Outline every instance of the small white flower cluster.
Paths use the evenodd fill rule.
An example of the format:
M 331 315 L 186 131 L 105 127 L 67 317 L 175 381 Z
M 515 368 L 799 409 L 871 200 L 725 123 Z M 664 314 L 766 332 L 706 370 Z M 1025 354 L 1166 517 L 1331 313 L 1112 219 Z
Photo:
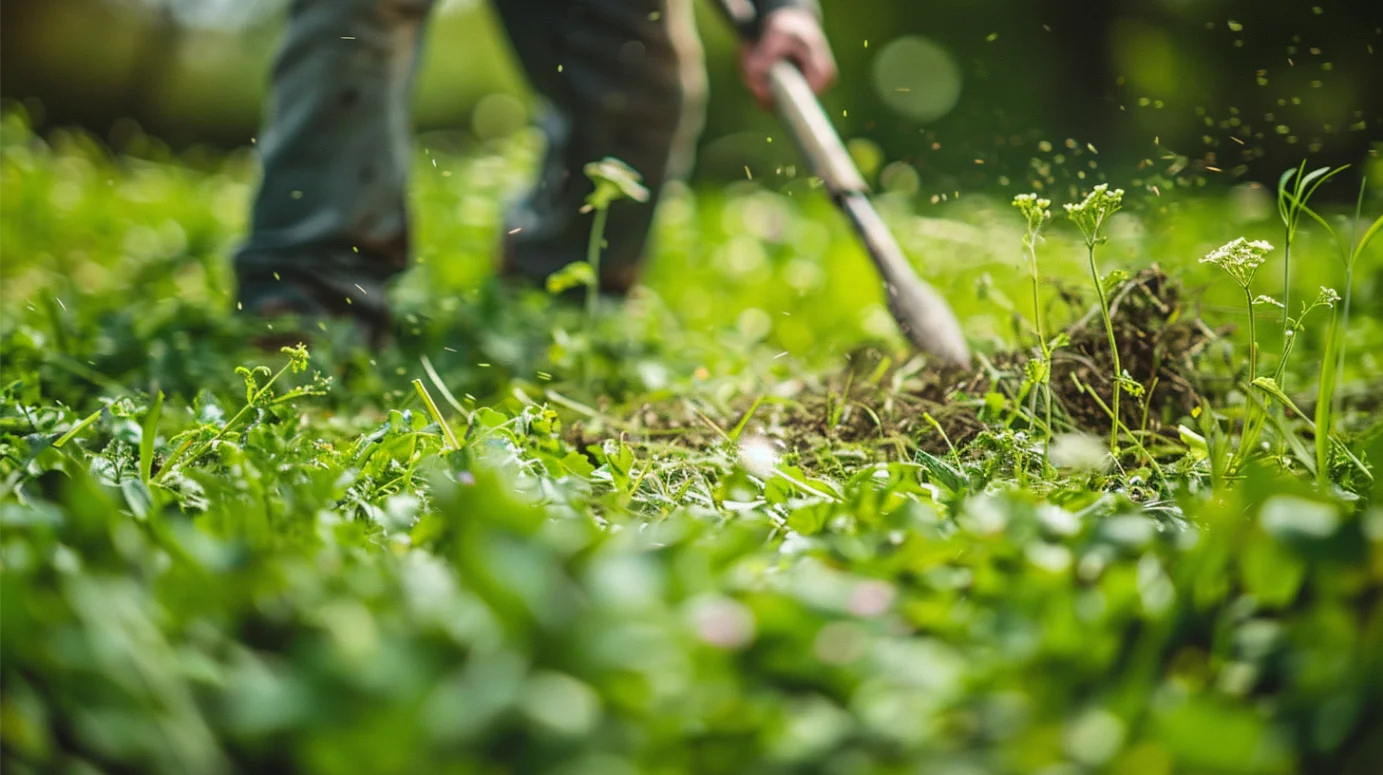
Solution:
M 1218 248 L 1200 260 L 1201 263 L 1211 263 L 1219 266 L 1225 271 L 1242 287 L 1247 289 L 1257 270 L 1266 260 L 1268 252 L 1273 251 L 1273 246 L 1265 241 L 1249 241 L 1240 237 Z
M 1332 288 L 1321 286 L 1319 294 L 1313 306 L 1324 306 L 1333 308 L 1341 299 L 1338 293 Z
M 1029 231 L 1034 232 L 1038 230 L 1045 221 L 1051 218 L 1050 206 L 1051 200 L 1044 198 L 1040 198 L 1034 193 L 1017 195 L 1012 204 L 1022 213 L 1026 220 Z
M 1105 219 L 1117 212 L 1122 207 L 1122 200 L 1125 193 L 1123 189 L 1110 190 L 1107 184 L 1099 184 L 1078 204 L 1065 204 L 1064 207 L 1070 217 L 1082 231 L 1088 241 L 1095 241 L 1098 237 L 1099 229 Z
M 1078 204 L 1065 204 L 1065 209 L 1074 216 L 1083 213 L 1112 213 L 1121 207 L 1124 189 L 1116 189 L 1111 192 L 1106 184 L 1101 184 L 1094 187 L 1090 193 Z

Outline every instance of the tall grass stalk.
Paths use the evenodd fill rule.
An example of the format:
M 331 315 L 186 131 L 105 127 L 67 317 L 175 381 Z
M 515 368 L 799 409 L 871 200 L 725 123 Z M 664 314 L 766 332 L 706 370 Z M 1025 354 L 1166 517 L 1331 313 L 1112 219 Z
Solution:
M 1362 221 L 1362 211 L 1366 188 L 1367 177 L 1361 180 L 1351 232 L 1351 249 L 1347 251 L 1347 257 L 1345 263 L 1345 277 L 1342 318 L 1340 326 L 1341 337 L 1339 347 L 1336 380 L 1342 383 L 1348 343 L 1347 335 L 1350 319 L 1353 294 L 1355 268 L 1359 259 L 1369 244 L 1383 228 L 1383 215 L 1378 216 L 1365 231 L 1362 237 L 1358 236 L 1359 225 Z
M 1337 387 L 1343 380 L 1348 347 L 1348 331 L 1353 295 L 1355 269 L 1358 259 L 1383 226 L 1383 216 L 1378 216 L 1360 237 L 1359 233 L 1367 179 L 1361 181 L 1348 241 L 1344 242 L 1329 222 L 1307 204 L 1311 196 L 1322 183 L 1347 169 L 1348 165 L 1333 169 L 1320 168 L 1305 176 L 1299 174 L 1303 167 L 1285 172 L 1279 182 L 1278 205 L 1289 239 L 1295 234 L 1303 214 L 1318 222 L 1332 238 L 1340 255 L 1344 271 L 1343 311 L 1339 315 L 1333 308 L 1319 373 L 1314 420 L 1316 433 L 1317 483 L 1323 488 L 1329 486 L 1329 460 L 1334 416 L 1338 407 Z M 1287 183 L 1295 173 L 1298 177 L 1296 185 L 1289 189 Z M 1280 380 L 1286 360 L 1286 351 L 1277 374 Z
M 1275 371 L 1275 378 L 1279 385 L 1285 387 L 1285 375 L 1286 353 L 1290 339 L 1294 334 L 1291 324 L 1291 256 L 1296 234 L 1300 226 L 1302 214 L 1307 214 L 1319 221 L 1329 230 L 1329 226 L 1307 206 L 1307 201 L 1323 183 L 1348 168 L 1348 165 L 1333 169 L 1323 167 L 1306 174 L 1304 160 L 1299 167 L 1286 170 L 1279 179 L 1277 200 L 1278 212 L 1284 226 L 1283 260 L 1282 337 L 1284 352 Z

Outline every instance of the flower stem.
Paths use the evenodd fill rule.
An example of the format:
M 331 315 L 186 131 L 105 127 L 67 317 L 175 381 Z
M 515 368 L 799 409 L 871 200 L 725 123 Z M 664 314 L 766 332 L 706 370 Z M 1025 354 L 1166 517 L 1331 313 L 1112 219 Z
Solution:
M 1041 385 L 1045 406 L 1046 434 L 1044 438 L 1044 466 L 1049 458 L 1052 429 L 1052 394 L 1050 385 L 1052 362 L 1040 301 L 1039 286 L 1040 280 L 1033 236 L 1027 241 L 1032 277 L 1032 288 L 1035 324 L 1039 340 L 1040 347 L 1045 363 L 1044 376 Z M 1031 406 L 1030 413 L 1035 414 Z
M 1256 319 L 1252 294 L 1248 286 L 1244 286 L 1244 290 L 1248 312 L 1249 328 L 1249 381 L 1251 385 L 1257 378 L 1258 344 L 1256 336 Z M 1284 334 L 1288 329 L 1284 325 Z M 1284 343 L 1287 339 L 1284 335 Z
M 1285 236 L 1284 245 L 1283 284 L 1283 311 L 1282 315 L 1283 335 L 1283 364 L 1285 367 L 1286 355 L 1286 350 L 1288 339 L 1291 335 L 1290 305 L 1291 297 L 1290 266 L 1292 242 L 1292 230 L 1288 229 Z M 1285 389 L 1285 368 L 1279 368 L 1279 385 Z
M 1114 419 L 1111 425 L 1110 450 L 1117 461 L 1118 455 L 1118 445 L 1119 411 L 1122 371 L 1117 343 L 1110 315 L 1107 297 L 1094 259 L 1094 241 L 1087 241 L 1089 266 L 1098 296 L 1103 321 L 1109 342 L 1114 371 L 1112 391 L 1111 411 Z
M 1238 457 L 1238 466 L 1247 460 L 1260 435 L 1266 409 L 1252 398 L 1252 393 L 1257 376 L 1258 343 L 1256 336 L 1256 321 L 1252 293 L 1249 287 L 1246 283 L 1243 287 L 1247 307 L 1249 326 L 1249 374 L 1247 390 L 1247 408 Z
M 587 251 L 587 258 L 592 270 L 593 278 L 587 292 L 587 308 L 588 318 L 594 319 L 601 280 L 600 269 L 600 255 L 603 244 L 603 233 L 605 229 L 608 213 L 608 207 L 597 207 Z
M 608 214 L 608 204 L 597 206 L 587 251 L 587 259 L 592 271 L 592 277 L 587 289 L 584 356 L 585 368 L 585 381 L 589 386 L 594 374 L 594 355 L 593 351 L 596 332 L 595 322 L 601 281 L 600 256 Z

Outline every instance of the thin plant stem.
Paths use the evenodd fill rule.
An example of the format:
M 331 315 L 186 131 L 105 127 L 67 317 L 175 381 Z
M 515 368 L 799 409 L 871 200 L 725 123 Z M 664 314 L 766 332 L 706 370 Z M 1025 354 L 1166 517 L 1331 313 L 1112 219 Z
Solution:
M 600 266 L 600 258 L 604 232 L 608 215 L 608 205 L 596 206 L 595 215 L 587 250 L 587 259 L 592 271 L 592 277 L 587 289 L 586 308 L 586 339 L 584 356 L 585 370 L 585 380 L 589 386 L 594 374 L 594 354 L 595 324 L 601 279 Z
M 1356 208 L 1351 227 L 1350 249 L 1346 256 L 1345 269 L 1346 273 L 1338 345 L 1336 372 L 1334 385 L 1343 384 L 1351 308 L 1354 272 L 1356 261 L 1363 247 L 1358 242 L 1358 234 L 1367 182 L 1367 176 L 1362 176 L 1359 192 L 1356 201 Z M 1338 400 L 1333 391 L 1330 399 L 1332 406 L 1332 414 L 1337 407 L 1333 403 Z
M 1337 367 L 1336 384 L 1343 383 L 1347 344 L 1347 336 L 1351 312 L 1352 293 L 1354 274 L 1354 263 L 1352 259 L 1346 270 L 1346 278 L 1340 325 L 1341 337 L 1337 359 Z M 1336 399 L 1332 396 L 1332 401 Z
M 1095 391 L 1092 386 L 1083 384 L 1077 377 L 1076 382 L 1078 387 L 1088 393 L 1092 399 L 1105 413 L 1109 415 L 1117 427 L 1122 427 L 1128 435 L 1131 442 L 1147 461 L 1161 482 L 1166 483 L 1166 477 L 1157 461 L 1135 433 L 1120 421 L 1117 415 L 1113 414 L 1111 407 L 1105 404 Z M 1117 458 L 1114 462 L 1118 467 Z
M 1335 387 L 1339 378 L 1336 367 L 1337 357 L 1343 349 L 1343 328 L 1332 308 L 1330 326 L 1326 335 L 1326 344 L 1321 366 L 1314 420 L 1315 432 L 1316 471 L 1318 485 L 1322 491 L 1327 491 L 1330 484 L 1329 468 L 1331 448 L 1329 438 L 1333 425 Z
M 1257 378 L 1258 344 L 1256 336 L 1256 317 L 1254 311 L 1254 302 L 1252 294 L 1248 286 L 1244 286 L 1244 290 L 1248 314 L 1249 328 L 1249 381 L 1251 385 Z M 1284 333 L 1289 329 L 1284 325 Z M 1284 336 L 1284 344 L 1288 340 Z
M 1284 367 L 1285 365 L 1289 338 L 1292 334 L 1291 329 L 1290 308 L 1291 294 L 1291 277 L 1290 273 L 1292 240 L 1292 230 L 1288 228 L 1285 235 L 1284 246 L 1283 279 L 1282 337 L 1283 354 L 1282 361 Z M 1285 387 L 1285 368 L 1279 367 L 1278 372 L 1278 382 Z M 1256 348 L 1256 338 L 1251 346 Z
M 291 369 L 293 364 L 289 363 L 285 365 L 251 396 L 248 402 L 210 438 L 195 447 L 191 447 L 191 439 L 184 443 L 164 465 L 156 476 L 152 478 L 152 482 L 160 482 L 185 456 L 188 464 L 200 458 L 253 408 L 258 405 L 261 399 L 265 396 L 276 381 Z
M 587 251 L 587 260 L 592 270 L 593 280 L 588 288 L 587 299 L 587 309 L 588 317 L 593 319 L 595 315 L 600 284 L 600 255 L 603 244 L 603 235 L 608 215 L 608 207 L 597 207 Z
M 1051 366 L 1052 360 L 1041 306 L 1039 288 L 1040 280 L 1034 243 L 1031 237 L 1027 241 L 1032 277 L 1032 290 L 1034 310 L 1034 318 L 1041 351 L 1045 362 L 1044 375 L 1041 386 L 1045 405 L 1045 421 L 1047 432 L 1044 437 L 1044 448 L 1043 453 L 1044 467 L 1048 465 L 1051 438 L 1052 416 Z M 1036 417 L 1035 406 L 1037 396 L 1035 391 L 1029 411 L 1032 416 Z
M 1103 321 L 1109 342 L 1114 371 L 1112 391 L 1112 413 L 1114 420 L 1111 425 L 1110 447 L 1111 453 L 1117 460 L 1118 450 L 1119 411 L 1122 370 L 1116 339 L 1109 310 L 1108 301 L 1094 258 L 1094 241 L 1087 241 L 1089 266 L 1098 296 Z
M 1247 406 L 1237 462 L 1241 464 L 1247 459 L 1261 432 L 1264 413 L 1271 410 L 1250 400 Z M 1258 344 L 1256 334 L 1256 319 L 1252 293 L 1248 285 L 1243 285 L 1248 316 L 1249 340 L 1249 376 L 1246 390 L 1251 397 L 1254 383 L 1257 379 Z

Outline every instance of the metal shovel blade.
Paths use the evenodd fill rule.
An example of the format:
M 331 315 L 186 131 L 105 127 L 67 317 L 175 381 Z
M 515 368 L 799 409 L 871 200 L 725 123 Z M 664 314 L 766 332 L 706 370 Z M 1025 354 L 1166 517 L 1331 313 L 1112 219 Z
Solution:
M 864 194 L 852 193 L 839 198 L 840 207 L 847 213 L 866 246 L 884 284 L 888 307 L 902 332 L 914 346 L 959 367 L 969 367 L 971 355 L 959 323 L 945 299 L 914 272 L 887 227 Z

